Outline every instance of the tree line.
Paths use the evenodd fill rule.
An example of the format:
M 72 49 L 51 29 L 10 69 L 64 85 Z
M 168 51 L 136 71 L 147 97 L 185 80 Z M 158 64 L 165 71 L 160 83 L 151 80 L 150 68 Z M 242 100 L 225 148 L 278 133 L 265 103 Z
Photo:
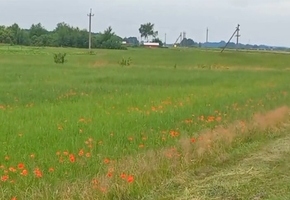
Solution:
M 80 29 L 76 27 L 71 26 L 66 23 L 62 22 L 57 24 L 55 30 L 49 31 L 43 27 L 41 23 L 36 24 L 32 24 L 29 29 L 24 29 L 20 28 L 18 24 L 14 23 L 13 25 L 9 26 L 0 26 L 0 43 L 15 45 L 36 46 L 40 47 L 44 46 L 49 47 L 66 47 L 87 48 L 89 43 L 88 32 L 86 29 Z M 113 32 L 111 27 L 109 27 L 101 33 L 92 33 L 92 48 L 122 49 L 122 38 L 118 36 Z
M 89 42 L 88 32 L 87 29 L 80 29 L 77 27 L 70 26 L 69 24 L 63 22 L 57 24 L 54 30 L 49 31 L 40 23 L 36 24 L 32 24 L 29 29 L 24 29 L 20 28 L 18 24 L 15 23 L 10 26 L 0 26 L 0 43 L 3 43 L 13 45 L 38 46 L 39 47 L 67 47 L 84 48 L 88 48 Z M 129 45 L 138 46 L 141 44 L 136 37 L 122 38 L 114 33 L 111 27 L 109 27 L 101 33 L 92 33 L 92 48 L 119 49 L 126 49 L 126 46 L 122 45 L 122 41 L 126 41 Z M 159 43 L 159 46 L 162 47 L 163 43 L 158 37 L 158 31 L 154 31 L 154 23 L 146 23 L 140 25 L 139 31 L 141 38 L 148 42 L 150 41 Z M 194 46 L 195 42 L 190 39 L 184 38 L 180 45 L 185 46 Z

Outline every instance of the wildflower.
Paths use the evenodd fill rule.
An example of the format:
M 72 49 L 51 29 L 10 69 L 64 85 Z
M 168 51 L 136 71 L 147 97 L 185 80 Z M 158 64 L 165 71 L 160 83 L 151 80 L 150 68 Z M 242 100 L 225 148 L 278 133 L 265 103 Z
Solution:
M 221 121 L 221 117 L 220 116 L 216 118 L 216 122 L 217 120 L 218 122 Z
M 78 154 L 79 156 L 83 156 L 84 152 L 84 151 L 85 150 L 81 149 Z
M 9 156 L 5 156 L 5 160 L 9 160 L 11 158 Z
M 106 192 L 106 188 L 105 187 L 102 187 L 100 188 L 101 192 L 104 192 L 102 193 Z
M 23 169 L 24 168 L 24 164 L 23 163 L 19 163 L 21 164 L 18 164 L 18 169 Z
M 4 175 L 1 177 L 1 181 L 5 182 L 6 181 L 9 179 L 9 175 Z
M 54 168 L 50 167 L 49 170 L 49 172 L 53 172 L 54 170 Z
M 144 144 L 140 144 L 139 147 L 140 148 L 144 148 Z
M 84 122 L 86 120 L 84 118 L 80 118 L 79 121 L 80 122 Z
M 42 173 L 39 168 L 37 168 L 34 170 L 34 174 L 35 174 L 37 178 L 41 178 L 42 177 Z
M 134 181 L 134 177 L 131 175 L 129 175 L 127 179 L 128 184 L 129 183 L 132 183 Z
M 9 167 L 9 171 L 14 172 L 16 172 L 16 169 L 13 167 Z
M 193 143 L 197 141 L 196 140 L 195 138 L 191 138 L 191 142 Z
M 93 179 L 92 182 L 94 184 L 98 184 L 98 180 L 97 179 Z
M 170 134 L 172 137 L 175 137 L 179 135 L 179 132 L 172 130 L 171 129 Z
M 123 173 L 119 176 L 123 179 L 124 179 L 128 176 L 127 175 Z
M 199 120 L 203 121 L 204 120 L 204 116 L 203 115 L 199 117 Z
M 107 177 L 111 178 L 113 175 L 110 171 L 107 175 Z
M 25 169 L 21 171 L 23 172 L 19 173 L 24 176 L 27 176 L 28 175 L 28 171 Z
M 91 155 L 88 151 L 86 154 L 87 159 L 88 158 L 92 156 Z
M 111 161 L 107 158 L 105 158 L 104 161 L 105 164 L 107 164 Z
M 210 122 L 214 121 L 215 117 L 213 116 L 208 116 L 208 117 L 207 121 Z
M 73 154 L 70 154 L 69 156 L 70 162 L 74 163 L 75 162 L 75 158 Z
M 30 156 L 31 158 L 35 158 L 35 154 L 31 154 Z

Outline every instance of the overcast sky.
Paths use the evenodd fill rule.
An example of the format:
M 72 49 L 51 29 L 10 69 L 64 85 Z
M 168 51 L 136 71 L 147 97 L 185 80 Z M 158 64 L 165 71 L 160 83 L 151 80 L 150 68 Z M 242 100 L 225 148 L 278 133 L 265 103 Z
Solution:
M 167 35 L 167 43 L 174 43 L 181 32 L 185 31 L 187 38 L 191 38 L 195 41 L 200 42 L 204 42 L 206 37 L 206 28 L 209 27 L 209 41 L 218 41 L 223 40 L 227 41 L 234 31 L 238 23 L 241 25 L 241 36 L 240 41 L 243 43 L 260 44 L 264 44 L 290 47 L 290 0 L 0 0 L 0 25 L 10 25 L 15 22 L 24 28 L 29 28 L 31 24 L 41 22 L 43 26 L 49 30 L 53 30 L 58 22 L 65 22 L 81 28 L 88 28 L 88 19 L 87 14 L 91 7 L 95 15 L 92 20 L 92 31 L 97 32 L 102 31 L 111 25 L 114 32 L 123 37 L 134 36 L 139 37 L 138 29 L 142 23 L 151 22 L 155 24 L 155 29 L 159 32 L 159 36 L 163 41 L 166 33 Z

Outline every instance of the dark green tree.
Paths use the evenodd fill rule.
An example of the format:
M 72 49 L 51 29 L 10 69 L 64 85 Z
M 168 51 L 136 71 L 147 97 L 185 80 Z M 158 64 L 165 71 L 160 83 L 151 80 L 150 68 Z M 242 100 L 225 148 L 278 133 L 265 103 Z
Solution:
M 142 24 L 141 25 L 139 29 L 139 33 L 141 34 L 141 38 L 144 37 L 148 42 L 148 37 L 151 36 L 154 38 L 158 35 L 158 31 L 154 31 L 154 24 L 153 24 L 149 22 L 150 23 Z

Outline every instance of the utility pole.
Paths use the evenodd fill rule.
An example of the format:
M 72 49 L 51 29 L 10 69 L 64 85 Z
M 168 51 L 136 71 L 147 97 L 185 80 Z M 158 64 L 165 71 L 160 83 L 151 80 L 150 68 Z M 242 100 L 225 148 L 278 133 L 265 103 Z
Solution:
M 239 23 L 236 29 L 233 34 L 229 40 L 223 48 L 221 52 L 222 53 L 230 42 L 237 32 L 236 38 L 237 36 L 237 46 L 239 41 L 238 38 L 242 35 L 239 35 L 240 28 L 238 27 L 240 27 Z
M 207 27 L 206 34 L 206 43 L 208 43 L 209 30 Z
M 165 35 L 165 40 L 164 45 L 166 48 L 166 32 Z
M 238 27 L 240 27 L 239 23 L 236 30 L 237 34 L 236 36 L 237 38 L 236 46 L 237 50 L 236 48 L 237 51 L 239 48 L 239 37 L 242 35 L 239 34 L 240 28 Z
M 89 51 L 91 51 L 91 18 L 95 15 L 93 14 L 92 13 L 92 9 L 90 9 L 90 13 L 88 14 L 89 20 Z

